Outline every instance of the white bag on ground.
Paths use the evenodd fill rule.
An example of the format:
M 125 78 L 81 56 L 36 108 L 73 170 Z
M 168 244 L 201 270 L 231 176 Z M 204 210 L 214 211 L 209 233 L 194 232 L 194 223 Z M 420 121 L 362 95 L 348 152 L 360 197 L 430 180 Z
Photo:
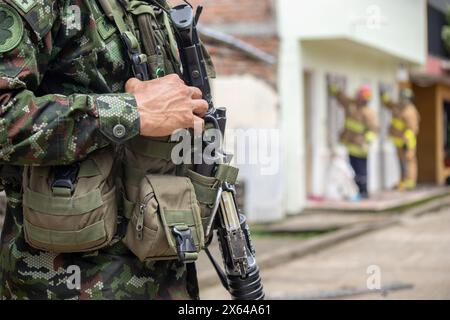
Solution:
M 346 158 L 339 155 L 335 155 L 331 157 L 330 164 L 326 175 L 325 192 L 324 197 L 328 200 L 339 201 L 356 199 L 359 193 L 357 185 L 355 184 L 354 179 L 355 174 L 353 170 L 350 166 Z

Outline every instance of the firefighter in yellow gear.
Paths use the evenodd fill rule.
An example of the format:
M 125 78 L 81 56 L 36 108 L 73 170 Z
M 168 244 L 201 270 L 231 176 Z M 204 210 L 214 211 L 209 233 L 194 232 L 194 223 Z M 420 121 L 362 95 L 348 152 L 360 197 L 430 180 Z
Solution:
M 355 99 L 348 98 L 336 84 L 331 84 L 329 89 L 332 96 L 334 96 L 345 111 L 345 123 L 344 128 L 340 136 L 340 141 L 348 150 L 350 163 L 355 172 L 355 182 L 359 189 L 360 194 L 362 198 L 368 198 L 367 159 L 370 145 L 375 139 L 379 129 L 378 117 L 368 105 L 372 97 L 372 93 L 371 88 L 367 85 L 363 85 L 358 90 Z
M 397 103 L 393 102 L 390 96 L 387 92 L 383 92 L 381 98 L 382 102 L 392 113 L 392 119 L 389 134 L 392 141 L 396 146 L 401 168 L 401 180 L 398 186 L 398 190 L 411 190 L 416 189 L 418 172 L 417 151 L 417 137 L 419 133 L 420 117 L 419 113 L 413 102 L 414 97 L 413 92 L 410 88 L 401 88 L 399 94 L 399 100 Z

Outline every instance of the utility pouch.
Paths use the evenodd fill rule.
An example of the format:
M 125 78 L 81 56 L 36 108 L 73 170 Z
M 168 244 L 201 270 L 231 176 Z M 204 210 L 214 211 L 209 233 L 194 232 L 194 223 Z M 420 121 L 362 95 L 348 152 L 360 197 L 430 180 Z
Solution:
M 202 222 L 202 223 L 206 237 L 207 228 L 211 218 L 212 211 L 217 201 L 219 188 L 223 183 L 227 183 L 233 185 L 236 183 L 239 171 L 238 169 L 231 166 L 222 164 L 218 166 L 216 173 L 214 177 L 207 177 L 199 174 L 191 170 L 188 170 L 187 175 L 190 179 L 194 187 L 197 199 L 200 205 Z
M 24 232 L 27 243 L 34 248 L 45 251 L 61 253 L 68 253 L 92 251 L 102 248 L 108 245 L 114 237 L 117 226 L 117 200 L 113 174 L 115 170 L 113 150 L 107 148 L 96 152 L 80 163 L 68 166 L 44 167 L 25 167 L 23 175 L 23 186 Z
M 127 246 L 141 261 L 162 260 L 179 260 L 185 262 L 194 262 L 197 258 L 199 253 L 204 247 L 204 235 L 201 223 L 200 211 L 195 194 L 194 188 L 189 178 L 163 175 L 146 175 L 140 184 L 138 200 L 131 215 L 126 234 L 123 240 Z
M 176 167 L 171 160 L 171 153 L 176 144 L 167 142 L 169 138 L 159 138 L 161 139 L 152 138 L 136 137 L 126 144 L 125 153 L 123 164 L 124 179 L 123 180 L 125 189 L 124 200 L 125 216 L 129 219 L 135 204 L 138 200 L 140 189 L 142 179 L 148 174 L 171 175 L 176 175 Z

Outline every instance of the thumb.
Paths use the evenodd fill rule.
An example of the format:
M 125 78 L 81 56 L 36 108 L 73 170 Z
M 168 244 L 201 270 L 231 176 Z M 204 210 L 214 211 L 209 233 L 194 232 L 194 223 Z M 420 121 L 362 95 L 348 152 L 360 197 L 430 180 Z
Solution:
M 136 78 L 131 78 L 126 82 L 125 87 L 125 92 L 132 92 L 136 91 L 137 87 L 139 87 L 142 81 Z

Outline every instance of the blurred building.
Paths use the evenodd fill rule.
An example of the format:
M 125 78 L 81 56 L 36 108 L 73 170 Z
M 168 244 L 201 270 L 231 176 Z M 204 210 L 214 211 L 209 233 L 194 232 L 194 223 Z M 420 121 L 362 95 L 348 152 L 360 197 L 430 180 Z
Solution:
M 345 151 L 338 144 L 338 133 L 343 125 L 343 114 L 329 100 L 327 90 L 327 78 L 334 77 L 339 79 L 348 94 L 354 94 L 360 84 L 371 84 L 375 94 L 370 106 L 375 109 L 381 120 L 382 131 L 379 139 L 372 147 L 369 157 L 369 168 L 370 190 L 374 191 L 391 187 L 398 182 L 400 171 L 394 146 L 385 136 L 390 120 L 390 114 L 381 108 L 378 95 L 380 86 L 395 88 L 398 76 L 404 69 L 425 65 L 427 54 L 426 38 L 427 26 L 427 9 L 425 0 L 317 0 L 313 1 L 305 0 L 278 0 L 277 6 L 280 43 L 279 68 L 279 88 L 282 110 L 282 124 L 284 147 L 284 166 L 286 173 L 284 182 L 285 198 L 285 211 L 293 214 L 301 212 L 309 195 L 320 197 L 323 193 L 326 185 L 336 183 L 326 176 L 333 152 L 345 156 Z
M 428 31 L 427 48 L 428 55 L 424 67 L 411 71 L 411 77 L 414 83 L 414 90 L 416 95 L 417 105 L 422 118 L 421 133 L 418 139 L 419 182 L 432 183 L 442 185 L 449 181 L 450 173 L 450 57 L 449 53 L 450 45 L 450 40 L 448 36 L 445 42 L 442 38 L 442 31 L 447 25 L 450 33 L 450 20 L 445 17 L 450 7 L 450 0 L 430 0 L 427 4 L 427 13 L 428 17 L 427 24 Z
M 395 97 L 399 79 L 411 78 L 422 118 L 421 132 L 418 143 L 420 174 L 420 182 L 444 183 L 450 173 L 450 98 L 449 57 L 441 39 L 441 30 L 446 23 L 444 13 L 450 0 L 314 0 L 214 0 L 192 0 L 192 5 L 205 4 L 201 27 L 203 37 L 213 56 L 218 75 L 213 85 L 217 105 L 229 107 L 230 129 L 282 129 L 279 170 L 274 174 L 263 174 L 264 163 L 239 163 L 246 211 L 252 221 L 262 221 L 282 218 L 286 213 L 298 214 L 306 207 L 308 197 L 323 198 L 327 186 L 340 182 L 330 179 L 329 170 L 332 154 L 346 158 L 346 150 L 339 144 L 338 134 L 344 124 L 343 113 L 328 95 L 327 86 L 330 78 L 339 81 L 348 95 L 353 95 L 360 84 L 370 84 L 374 92 L 370 107 L 374 108 L 380 119 L 381 131 L 369 154 L 369 176 L 371 192 L 393 187 L 401 177 L 395 147 L 386 136 L 391 116 L 381 105 L 378 94 L 381 88 L 387 88 Z
M 275 6 L 275 0 L 217 0 L 213 1 L 203 0 L 194 0 L 189 2 L 194 6 L 201 5 L 205 7 L 201 20 L 200 30 L 214 61 L 218 77 L 213 82 L 215 105 L 228 107 L 228 124 L 229 134 L 226 141 L 227 149 L 236 153 L 236 164 L 240 169 L 240 192 L 243 196 L 243 208 L 251 221 L 262 221 L 282 218 L 284 213 L 282 204 L 283 188 L 280 166 L 281 152 L 276 146 L 269 151 L 270 138 L 267 142 L 267 136 L 274 132 L 279 133 L 280 117 L 277 88 L 277 70 L 276 57 L 279 50 Z M 259 152 L 265 149 L 272 154 L 268 158 Z M 272 170 L 266 171 L 273 163 L 277 167 Z

